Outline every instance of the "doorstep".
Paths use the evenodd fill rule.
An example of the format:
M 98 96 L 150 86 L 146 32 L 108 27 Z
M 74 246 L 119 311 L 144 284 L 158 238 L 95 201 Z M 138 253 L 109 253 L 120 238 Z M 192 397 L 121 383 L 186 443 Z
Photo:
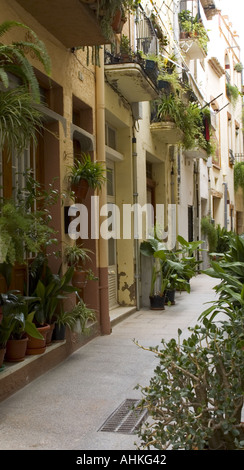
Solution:
M 135 306 L 119 306 L 114 308 L 109 311 L 110 319 L 111 326 L 114 326 L 119 323 L 125 319 L 137 310 Z

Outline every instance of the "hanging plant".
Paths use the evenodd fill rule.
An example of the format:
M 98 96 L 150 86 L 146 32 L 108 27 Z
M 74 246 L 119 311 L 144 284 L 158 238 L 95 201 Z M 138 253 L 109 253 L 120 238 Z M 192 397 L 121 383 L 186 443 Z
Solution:
M 234 86 L 228 83 L 226 83 L 226 92 L 228 97 L 233 105 L 234 107 L 235 105 L 240 94 L 240 93 L 236 85 L 234 85 Z
M 234 70 L 238 72 L 239 73 L 241 73 L 243 69 L 243 66 L 241 62 L 237 63 L 234 67 Z
M 236 162 L 234 166 L 234 188 L 236 192 L 240 186 L 243 191 L 244 194 L 244 162 Z

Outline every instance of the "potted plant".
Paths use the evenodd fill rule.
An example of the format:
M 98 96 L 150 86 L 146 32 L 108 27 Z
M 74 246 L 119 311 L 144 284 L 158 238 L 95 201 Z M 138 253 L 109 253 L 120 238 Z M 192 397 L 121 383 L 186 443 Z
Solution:
M 234 235 L 230 239 L 228 251 L 222 254 L 221 258 L 217 261 L 211 260 L 210 267 L 202 272 L 214 278 L 218 279 L 218 283 L 214 288 L 218 296 L 218 299 L 216 303 L 214 302 L 212 306 L 205 311 L 202 316 L 207 316 L 211 314 L 211 319 L 218 313 L 220 305 L 223 310 L 225 305 L 229 308 L 224 310 L 225 313 L 231 316 L 233 307 L 237 307 L 240 309 L 244 307 L 244 291 L 243 287 L 244 283 L 244 240 L 242 236 Z
M 196 38 L 199 43 L 199 44 L 204 51 L 207 52 L 208 35 L 201 21 L 199 20 L 197 15 L 194 17 L 192 16 L 190 11 L 188 10 L 183 10 L 183 11 L 179 13 L 179 17 L 180 27 L 181 31 L 180 36 L 182 39 L 190 36 L 191 37 L 196 37 Z
M 6 351 L 5 356 L 6 360 L 10 362 L 18 362 L 24 360 L 26 353 L 28 339 L 27 335 L 40 339 L 41 336 L 33 322 L 34 312 L 29 313 L 28 308 L 28 302 L 34 299 L 20 295 L 18 292 L 9 292 L 1 295 L 3 302 L 3 319 L 0 327 L 1 333 L 9 336 L 5 344 Z
M 151 238 L 141 243 L 140 250 L 141 254 L 145 256 L 150 257 L 152 261 L 151 283 L 149 296 L 151 309 L 156 310 L 163 310 L 165 303 L 165 294 L 168 283 L 168 277 L 169 273 L 164 271 L 164 264 L 167 260 L 165 252 L 166 252 L 166 248 L 164 244 L 156 238 Z
M 59 193 L 50 184 L 50 190 L 43 191 L 40 184 L 32 177 L 31 172 L 27 172 L 22 175 L 26 182 L 26 187 L 20 190 L 16 186 L 16 197 L 8 200 L 2 199 L 0 203 L 0 272 L 5 278 L 7 289 L 9 290 L 11 282 L 13 267 L 17 264 L 26 266 L 26 272 L 28 264 L 27 259 L 34 253 L 38 254 L 44 252 L 47 246 L 57 243 L 55 230 L 50 225 L 51 216 L 48 207 L 56 203 Z M 38 209 L 33 212 L 33 205 L 38 200 Z
M 190 285 L 188 279 L 184 278 L 185 267 L 184 262 L 181 261 L 180 256 L 180 250 L 175 251 L 169 251 L 165 252 L 166 258 L 162 268 L 164 272 L 164 276 L 168 279 L 167 289 L 165 295 L 165 303 L 169 305 L 175 305 L 175 296 L 176 290 L 184 290 L 190 293 Z
M 105 177 L 106 169 L 102 162 L 96 161 L 92 161 L 91 156 L 88 154 L 83 153 L 81 156 L 81 159 L 76 158 L 74 161 L 74 165 L 70 167 L 70 171 L 68 175 L 68 179 L 71 187 L 72 192 L 75 194 L 77 201 L 83 201 L 87 194 L 89 188 L 96 189 L 100 189 L 106 180 L 106 175 Z
M 234 107 L 236 103 L 240 94 L 238 87 L 235 84 L 234 86 L 229 83 L 226 83 L 226 93 L 229 99 L 233 105 Z
M 51 269 L 47 265 L 45 268 L 37 282 L 35 289 L 32 293 L 32 296 L 37 299 L 32 307 L 34 312 L 34 318 L 39 330 L 44 336 L 45 341 L 41 345 L 40 342 L 29 341 L 27 350 L 28 354 L 34 354 L 44 352 L 47 345 L 51 342 L 57 310 L 64 299 L 66 299 L 68 294 L 73 293 L 77 290 L 71 283 L 74 269 L 71 265 L 62 275 L 62 265 L 61 265 L 57 274 L 52 273 Z M 35 351 L 36 349 L 40 352 Z
M 157 106 L 157 120 L 160 121 L 170 121 L 174 122 L 178 126 L 176 127 L 180 127 L 181 122 L 182 108 L 182 103 L 177 95 L 173 93 L 168 93 L 170 94 L 166 94 L 162 95 L 160 100 L 158 101 Z
M 90 330 L 87 324 L 90 321 L 96 321 L 96 314 L 94 310 L 87 307 L 83 301 L 77 293 L 78 302 L 70 311 L 65 311 L 62 307 L 59 313 L 56 317 L 54 334 L 53 337 L 54 341 L 59 341 L 65 339 L 65 332 L 67 327 L 72 331 L 76 331 L 78 326 L 80 334 L 88 334 Z
M 106 0 L 100 0 L 97 4 L 97 11 L 96 13 L 100 21 L 102 31 L 105 37 L 109 42 L 113 42 L 114 38 L 114 33 L 118 33 L 120 30 L 116 29 L 114 30 L 113 26 L 113 22 L 116 14 L 118 10 L 122 10 L 122 20 L 123 22 L 124 12 L 132 13 L 136 9 L 140 2 L 140 0 L 124 0 L 126 1 L 118 0 L 112 0 L 114 1 Z
M 0 324 L 0 369 L 2 366 L 3 362 L 6 351 L 6 345 L 9 338 L 11 334 L 12 328 L 13 317 L 9 315 L 10 316 L 2 316 L 2 320 Z M 10 300 L 11 302 L 12 294 L 13 293 L 9 293 L 4 294 L 0 294 L 1 304 L 3 310 L 3 308 L 4 304 Z
M 120 54 L 119 54 L 121 63 L 122 62 L 128 62 L 132 60 L 133 53 L 132 50 L 129 37 L 123 34 L 122 34 L 120 42 Z
M 200 240 L 194 241 L 189 242 L 181 236 L 179 234 L 177 237 L 177 241 L 181 255 L 181 262 L 183 266 L 182 278 L 189 282 L 192 277 L 196 275 L 199 270 L 199 267 L 202 261 L 199 258 L 199 252 L 202 251 L 200 247 L 204 241 Z
M 239 73 L 241 73 L 243 69 L 243 65 L 240 61 L 239 63 L 235 64 L 234 69 L 236 71 Z
M 86 271 L 84 268 L 85 263 L 91 259 L 88 253 L 92 253 L 92 251 L 80 245 L 75 244 L 66 247 L 64 253 L 64 258 L 68 266 L 73 266 L 74 270 L 72 278 L 72 284 L 79 289 L 84 288 L 86 281 Z

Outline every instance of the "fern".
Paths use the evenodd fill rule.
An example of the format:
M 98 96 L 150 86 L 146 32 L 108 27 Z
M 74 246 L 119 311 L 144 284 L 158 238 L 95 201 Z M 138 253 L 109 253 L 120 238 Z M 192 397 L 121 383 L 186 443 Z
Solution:
M 29 87 L 34 99 L 40 101 L 39 85 L 34 73 L 33 67 L 27 58 L 25 54 L 29 52 L 33 53 L 35 58 L 43 65 L 46 73 L 50 76 L 51 68 L 51 63 L 45 45 L 29 27 L 19 22 L 11 21 L 4 21 L 0 26 L 0 38 L 13 27 L 20 27 L 26 29 L 33 41 L 24 41 L 14 42 L 10 45 L 5 45 L 4 43 L 0 43 L 0 80 L 7 89 L 9 85 L 8 75 L 8 71 L 20 78 L 23 83 Z

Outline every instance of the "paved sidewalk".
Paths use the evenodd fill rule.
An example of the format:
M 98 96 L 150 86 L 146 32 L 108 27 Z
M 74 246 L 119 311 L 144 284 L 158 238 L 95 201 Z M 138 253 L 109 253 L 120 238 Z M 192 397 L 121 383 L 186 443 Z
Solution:
M 137 311 L 114 327 L 111 335 L 97 337 L 81 348 L 55 368 L 46 373 L 0 404 L 0 429 L 1 435 L 0 450 L 135 450 L 136 436 L 116 433 L 99 431 L 100 427 L 115 409 L 126 399 L 140 398 L 140 392 L 134 389 L 137 384 L 146 385 L 153 374 L 157 361 L 153 354 L 137 347 L 132 339 L 136 339 L 142 346 L 154 346 L 160 344 L 162 338 L 167 340 L 177 336 L 178 327 L 182 330 L 184 335 L 188 335 L 188 327 L 196 324 L 198 316 L 206 307 L 205 303 L 215 299 L 215 293 L 212 288 L 216 284 L 216 280 L 202 274 L 191 280 L 192 290 L 190 294 L 185 293 L 177 294 L 175 306 L 168 307 L 163 311 L 152 311 L 145 309 Z

